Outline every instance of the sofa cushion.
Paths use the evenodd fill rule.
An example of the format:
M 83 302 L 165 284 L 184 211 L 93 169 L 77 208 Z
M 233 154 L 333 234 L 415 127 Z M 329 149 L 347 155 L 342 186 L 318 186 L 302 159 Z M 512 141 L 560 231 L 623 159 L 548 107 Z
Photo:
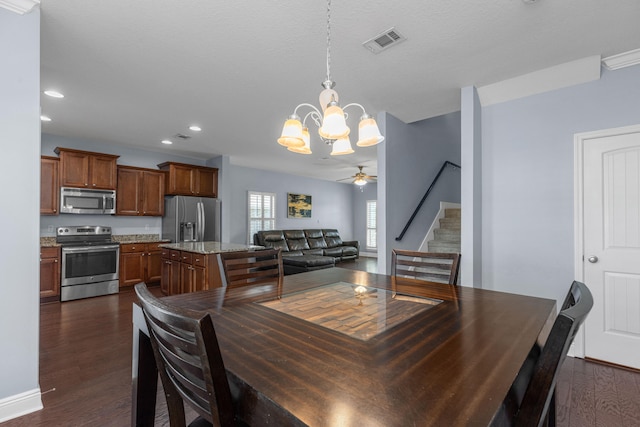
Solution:
M 330 257 L 322 256 L 309 255 L 301 256 L 288 256 L 283 257 L 283 263 L 290 265 L 293 265 L 301 267 L 312 267 L 334 265 L 335 263 L 334 259 Z
M 284 230 L 283 232 L 284 236 L 287 240 L 292 239 L 304 239 L 305 235 L 303 230 Z
M 335 229 L 325 229 L 323 230 L 324 238 L 328 248 L 333 248 L 339 246 L 343 244 L 342 240 L 339 235 L 338 231 Z
M 304 249 L 303 254 L 308 255 L 313 255 L 322 256 L 324 253 L 322 248 L 319 248 L 315 249 L 311 249 L 305 250 Z
M 316 230 L 304 230 L 307 241 L 311 249 L 318 248 L 326 248 L 327 246 L 322 233 L 322 230 L 318 229 Z
M 277 230 L 273 230 L 269 231 L 261 231 L 262 239 L 261 245 L 265 246 L 267 248 L 271 248 L 280 249 L 284 252 L 290 251 L 289 250 L 287 243 L 282 232 Z
M 289 250 L 293 251 L 300 250 L 305 250 L 310 249 L 310 248 L 307 242 L 304 238 L 300 239 L 287 239 L 287 244 L 289 248 Z
M 342 257 L 352 257 L 357 255 L 358 254 L 358 250 L 355 247 L 351 246 L 343 246 L 342 249 Z
M 329 256 L 337 258 L 341 258 L 343 249 L 342 247 L 335 247 L 333 248 L 328 248 L 324 249 L 324 254 L 325 256 Z

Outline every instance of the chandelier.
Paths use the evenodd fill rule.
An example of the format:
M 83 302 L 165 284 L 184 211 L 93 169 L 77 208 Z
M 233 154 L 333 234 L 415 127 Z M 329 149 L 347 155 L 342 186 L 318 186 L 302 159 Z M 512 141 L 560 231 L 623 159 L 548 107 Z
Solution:
M 302 154 L 311 154 L 310 143 L 310 135 L 306 122 L 310 119 L 318 128 L 318 133 L 322 141 L 332 146 L 331 155 L 340 155 L 354 153 L 349 136 L 350 130 L 346 123 L 348 115 L 343 111 L 351 107 L 359 107 L 362 111 L 359 124 L 357 146 L 364 147 L 375 145 L 384 140 L 374 119 L 367 113 L 362 105 L 352 102 L 341 109 L 338 94 L 334 89 L 336 83 L 331 80 L 330 69 L 331 57 L 330 52 L 331 44 L 330 29 L 331 0 L 327 0 L 327 40 L 326 59 L 327 71 L 326 80 L 321 84 L 324 89 L 320 92 L 319 101 L 323 113 L 313 105 L 308 103 L 299 104 L 285 122 L 281 136 L 277 140 L 279 144 L 285 146 L 290 151 Z M 298 111 L 304 108 L 310 109 L 302 121 Z

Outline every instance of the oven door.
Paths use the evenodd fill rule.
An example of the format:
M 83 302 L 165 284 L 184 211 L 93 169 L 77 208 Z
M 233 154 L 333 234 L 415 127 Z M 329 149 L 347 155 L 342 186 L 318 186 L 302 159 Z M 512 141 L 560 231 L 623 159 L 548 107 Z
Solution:
M 119 269 L 119 245 L 86 246 L 81 246 L 77 247 L 71 246 L 62 246 L 62 259 L 61 286 L 67 286 L 100 282 L 118 279 Z

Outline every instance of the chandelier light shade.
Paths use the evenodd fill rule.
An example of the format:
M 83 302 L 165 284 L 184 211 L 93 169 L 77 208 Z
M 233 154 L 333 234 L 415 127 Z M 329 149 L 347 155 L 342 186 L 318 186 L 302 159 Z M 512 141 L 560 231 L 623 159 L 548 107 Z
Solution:
M 362 147 L 372 146 L 384 141 L 376 122 L 365 110 L 361 104 L 351 103 L 342 108 L 340 107 L 338 93 L 333 89 L 336 83 L 331 80 L 330 71 L 330 57 L 331 37 L 330 24 L 331 0 L 327 0 L 327 78 L 322 84 L 324 89 L 319 96 L 320 109 L 311 104 L 305 103 L 299 104 L 284 124 L 281 136 L 277 141 L 280 145 L 286 146 L 289 151 L 302 154 L 311 154 L 310 143 L 310 137 L 307 126 L 307 119 L 311 119 L 318 128 L 318 133 L 322 141 L 332 146 L 331 155 L 341 155 L 354 153 L 349 137 L 350 129 L 346 122 L 348 117 L 343 110 L 353 107 L 358 107 L 362 110 L 362 114 L 359 125 L 357 146 Z M 311 110 L 304 117 L 301 122 L 298 110 L 302 108 L 307 108 Z
M 374 119 L 366 115 L 361 118 L 359 125 L 359 135 L 358 142 L 355 144 L 360 147 L 365 147 L 375 145 L 383 141 L 384 137 L 382 136 Z
M 330 154 L 332 156 L 349 154 L 354 153 L 354 150 L 352 149 L 350 141 L 348 137 L 344 137 L 337 140 L 332 144 L 332 150 Z
M 338 140 L 347 137 L 351 131 L 346 124 L 345 116 L 343 111 L 338 105 L 330 105 L 325 111 L 321 127 L 319 128 L 318 132 L 321 137 L 328 140 Z
M 289 146 L 288 149 L 290 151 L 301 154 L 312 154 L 310 147 L 310 135 L 307 127 L 303 127 L 305 128 L 302 128 L 302 140 L 304 141 L 304 145 L 302 146 Z
M 293 115 L 284 123 L 283 130 L 281 136 L 278 140 L 279 144 L 289 148 L 290 147 L 299 147 L 304 146 L 304 142 L 303 137 L 302 126 L 299 116 Z

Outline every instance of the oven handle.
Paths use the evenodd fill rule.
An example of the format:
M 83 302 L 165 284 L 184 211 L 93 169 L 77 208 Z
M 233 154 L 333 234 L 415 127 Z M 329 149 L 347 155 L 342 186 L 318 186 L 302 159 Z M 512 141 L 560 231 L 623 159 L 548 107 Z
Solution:
M 107 250 L 119 250 L 119 246 L 107 245 L 105 246 L 101 246 L 79 247 L 63 247 L 62 252 L 70 253 L 85 252 L 83 253 L 93 252 L 97 252 Z

